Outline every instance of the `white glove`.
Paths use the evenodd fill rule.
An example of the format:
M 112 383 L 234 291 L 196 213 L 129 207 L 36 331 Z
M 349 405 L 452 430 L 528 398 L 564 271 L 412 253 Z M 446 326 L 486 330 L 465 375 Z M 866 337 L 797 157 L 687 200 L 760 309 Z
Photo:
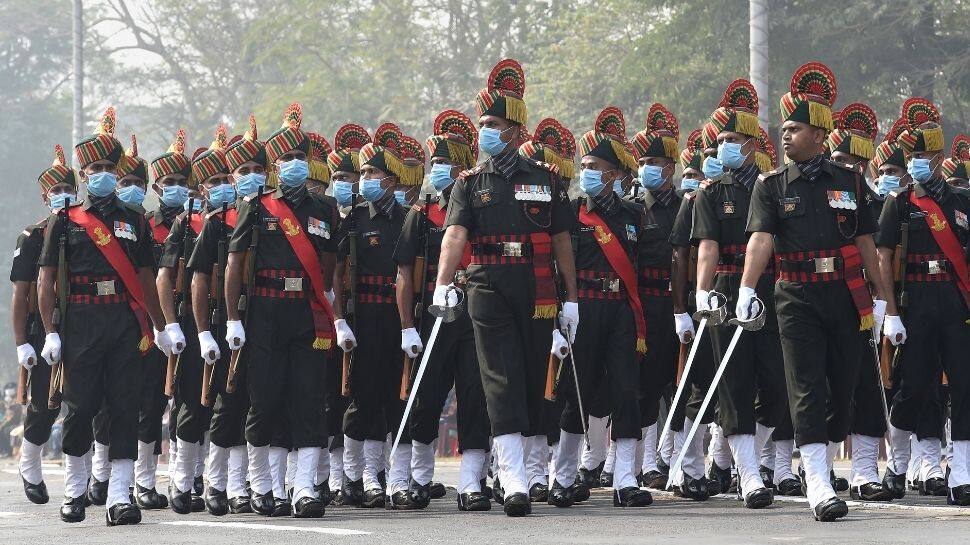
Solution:
M 886 315 L 884 323 L 883 333 L 893 346 L 897 346 L 904 343 L 907 338 L 906 330 L 899 316 L 893 315 Z
M 332 305 L 335 299 L 335 293 L 333 289 L 330 290 L 326 292 L 325 291 L 325 296 L 328 302 Z
M 162 352 L 166 357 L 170 357 L 173 354 L 172 349 L 172 343 L 167 332 L 164 328 L 163 330 L 155 330 L 154 339 L 155 344 Z
M 48 333 L 45 338 L 45 342 L 40 355 L 51 365 L 61 361 L 61 340 L 58 333 L 54 332 L 55 333 Z
M 695 293 L 695 299 L 696 307 L 697 311 L 708 311 L 712 310 L 709 300 L 709 296 L 710 292 L 706 290 L 702 290 L 698 289 Z
M 165 325 L 165 331 L 170 341 L 172 354 L 178 354 L 182 352 L 186 346 L 185 337 L 180 326 L 177 322 Z
M 568 347 L 566 339 L 558 329 L 552 331 L 552 344 L 550 352 L 562 361 L 568 354 Z
M 198 333 L 198 338 L 200 343 L 201 355 L 207 365 L 214 365 L 221 356 L 221 353 L 217 342 L 209 330 Z
M 37 357 L 34 349 L 30 343 L 26 343 L 17 346 L 17 351 L 18 361 L 20 365 L 29 370 L 31 368 L 37 363 Z
M 353 332 L 347 323 L 345 319 L 336 319 L 334 325 L 336 330 L 337 344 L 344 352 L 348 352 L 357 346 L 357 342 Z
M 456 288 L 454 284 L 452 283 L 446 286 L 444 285 L 437 285 L 433 293 L 432 305 L 442 307 L 453 307 L 458 305 L 459 301 L 459 297 L 458 293 L 460 289 Z
M 682 344 L 686 344 L 690 342 L 695 335 L 694 323 L 689 314 L 685 313 L 674 314 L 675 325 L 676 333 Z
M 409 358 L 416 358 L 419 353 L 423 350 L 423 345 L 420 336 L 414 327 L 402 329 L 402 349 Z
M 569 342 L 575 342 L 576 333 L 579 325 L 579 320 L 578 303 L 566 301 L 563 305 L 562 310 L 559 314 L 559 322 L 560 328 L 567 331 L 569 336 Z
M 875 327 L 877 332 L 881 331 L 883 327 L 883 323 L 886 315 L 887 302 L 876 298 L 873 302 L 873 315 Z
M 244 328 L 240 320 L 227 320 L 226 325 L 227 329 L 225 338 L 228 343 L 230 349 L 234 351 L 240 349 L 246 343 L 246 336 Z
M 753 288 L 741 286 L 739 290 L 735 313 L 736 316 L 739 320 L 746 321 L 750 320 L 761 313 L 761 305 L 758 303 L 752 306 L 752 302 L 756 300 L 756 293 Z

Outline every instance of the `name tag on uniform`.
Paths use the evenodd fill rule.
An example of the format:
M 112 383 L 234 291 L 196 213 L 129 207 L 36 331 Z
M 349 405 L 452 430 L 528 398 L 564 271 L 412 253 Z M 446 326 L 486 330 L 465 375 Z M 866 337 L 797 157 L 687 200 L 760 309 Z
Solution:
M 800 201 L 800 197 L 790 197 L 788 198 L 783 198 L 779 199 L 779 202 L 782 206 L 784 212 L 789 213 L 794 212 L 797 206 Z
M 636 227 L 630 224 L 626 224 L 626 233 L 628 241 L 637 242 L 637 234 Z
M 594 227 L 590 226 L 580 226 L 579 229 L 580 232 L 592 232 L 594 229 Z
M 968 229 L 968 220 L 967 215 L 963 212 L 956 210 L 955 213 L 955 221 L 958 226 L 964 229 Z
M 909 218 L 912 219 L 918 219 L 923 218 L 927 216 L 927 213 L 923 211 L 917 211 L 913 212 L 909 212 Z
M 551 190 L 550 186 L 540 185 L 517 184 L 513 187 L 515 188 L 515 200 L 526 201 L 551 202 L 552 198 Z
M 722 203 L 723 209 L 723 213 L 727 215 L 731 215 L 735 213 L 736 209 L 734 201 L 725 201 Z
M 114 221 L 114 233 L 117 238 L 122 239 L 127 239 L 133 241 L 137 241 L 137 237 L 133 226 L 124 222 L 118 221 Z
M 330 239 L 330 225 L 326 222 L 309 216 L 308 220 L 307 233 L 318 236 L 326 239 Z
M 830 207 L 838 209 L 855 210 L 857 206 L 856 198 L 854 192 L 844 191 L 828 190 L 827 193 Z

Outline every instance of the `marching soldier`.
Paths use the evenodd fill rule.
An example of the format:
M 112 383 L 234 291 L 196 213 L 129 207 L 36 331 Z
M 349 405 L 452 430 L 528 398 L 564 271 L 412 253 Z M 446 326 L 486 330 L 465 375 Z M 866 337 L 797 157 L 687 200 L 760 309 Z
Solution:
M 641 485 L 650 488 L 664 489 L 667 476 L 661 473 L 657 463 L 658 417 L 661 393 L 675 380 L 678 343 L 674 325 L 678 320 L 691 320 L 686 313 L 671 320 L 674 314 L 671 293 L 672 248 L 669 239 L 682 199 L 673 184 L 673 174 L 679 159 L 683 167 L 682 186 L 683 190 L 696 189 L 700 178 L 701 146 L 699 142 L 700 131 L 694 130 L 688 138 L 687 146 L 679 156 L 676 150 L 680 128 L 674 115 L 659 103 L 650 107 L 646 127 L 635 135 L 632 141 L 639 166 L 637 179 L 643 190 L 635 200 L 642 208 L 637 245 L 638 290 L 647 330 L 647 351 L 639 367 L 639 390 L 640 426 L 643 439 L 642 460 L 639 469 Z
M 951 153 L 950 157 L 946 159 L 941 167 L 941 174 L 950 185 L 966 189 L 970 183 L 970 137 L 964 134 L 960 134 L 955 137 L 951 146 Z
M 574 264 L 569 234 L 572 218 L 561 181 L 549 171 L 519 156 L 518 148 L 528 136 L 524 128 L 527 118 L 524 94 L 524 74 L 518 62 L 507 58 L 494 67 L 489 76 L 488 87 L 477 95 L 479 117 L 479 148 L 492 157 L 462 177 L 452 190 L 433 303 L 440 306 L 455 306 L 458 302 L 452 282 L 467 241 L 472 243 L 472 257 L 467 284 L 468 310 L 472 321 L 501 484 L 505 487 L 504 510 L 508 516 L 522 516 L 532 513 L 524 464 L 523 437 L 534 436 L 542 425 L 543 387 L 546 363 L 545 336 L 537 324 L 556 315 L 556 287 L 552 277 L 551 258 L 555 258 L 567 297 L 558 320 L 572 342 L 579 323 Z
M 589 400 L 606 382 L 611 420 L 611 437 L 616 445 L 613 479 L 613 506 L 618 507 L 640 507 L 652 504 L 652 495 L 638 486 L 635 466 L 636 444 L 641 435 L 638 398 L 639 358 L 647 350 L 646 337 L 647 329 L 638 291 L 635 261 L 641 216 L 639 207 L 615 194 L 613 185 L 625 176 L 625 170 L 635 168 L 636 160 L 626 149 L 625 122 L 619 109 L 609 106 L 598 115 L 593 128 L 580 139 L 583 166 L 578 183 L 586 197 L 571 202 L 578 219 L 572 229 L 581 322 L 585 325 L 578 330 L 573 348 L 569 349 L 560 332 L 554 332 L 553 353 L 561 359 L 570 354 L 572 370 L 564 369 L 564 373 L 574 373 L 578 387 L 559 389 L 565 399 L 555 474 L 549 493 L 549 504 L 567 508 L 573 504 L 573 485 L 582 437 L 582 420 L 588 418 L 581 400 Z
M 899 295 L 905 306 L 907 329 L 897 317 L 887 316 L 886 335 L 899 353 L 899 387 L 894 400 L 891 416 L 893 426 L 903 431 L 915 431 L 921 410 L 939 371 L 932 362 L 939 361 L 948 378 L 951 403 L 951 433 L 953 454 L 947 479 L 948 504 L 970 506 L 970 409 L 965 397 L 970 390 L 970 375 L 961 363 L 970 346 L 967 324 L 970 317 L 970 285 L 966 263 L 969 223 L 970 199 L 964 191 L 949 186 L 940 172 L 943 160 L 944 142 L 939 112 L 931 102 L 921 98 L 911 98 L 904 102 L 902 112 L 907 128 L 896 140 L 908 156 L 907 170 L 914 183 L 890 194 L 881 214 L 878 243 L 884 283 L 890 283 L 894 254 L 905 233 L 908 240 L 904 256 L 896 256 L 906 289 Z
M 835 78 L 822 63 L 809 63 L 799 68 L 793 77 L 790 91 L 781 98 L 783 144 L 790 164 L 764 175 L 752 192 L 747 230 L 750 234 L 735 312 L 739 320 L 750 320 L 766 309 L 754 290 L 774 250 L 779 260 L 779 280 L 775 285 L 775 301 L 793 423 L 806 478 L 807 495 L 817 521 L 832 521 L 847 515 L 847 504 L 836 496 L 830 478 L 835 443 L 843 440 L 848 433 L 851 397 L 858 375 L 862 338 L 881 323 L 884 312 L 891 337 L 902 330 L 892 296 L 880 278 L 873 278 L 876 300 L 875 305 L 862 277 L 862 266 L 874 271 L 878 266 L 871 234 L 876 231 L 875 221 L 858 197 L 864 182 L 861 173 L 825 159 L 823 152 L 827 133 L 833 129 L 831 108 L 836 96 Z
M 156 491 L 157 457 L 161 452 L 162 417 L 168 400 L 164 395 L 164 381 L 166 366 L 166 356 L 159 351 L 152 350 L 145 356 L 138 430 L 138 455 L 135 465 L 135 490 L 133 494 L 136 504 L 143 509 L 165 509 L 168 505 L 168 498 Z M 131 135 L 131 145 L 117 165 L 118 186 L 116 191 L 120 200 L 144 212 L 143 202 L 146 194 L 148 175 L 148 165 L 138 154 L 136 136 Z M 154 222 L 154 213 L 145 213 L 152 231 L 153 253 L 156 265 L 161 255 L 165 235 L 160 238 Z
M 354 349 L 349 372 L 350 403 L 344 417 L 345 451 L 345 466 L 359 464 L 358 452 L 363 454 L 362 482 L 352 481 L 344 484 L 345 496 L 361 507 L 385 507 L 385 491 L 377 476 L 383 466 L 384 444 L 388 433 L 395 433 L 403 415 L 403 404 L 398 397 L 402 364 L 396 355 L 399 344 L 387 331 L 401 330 L 395 302 L 396 265 L 393 260 L 394 243 L 400 235 L 406 211 L 395 199 L 393 187 L 398 184 L 421 184 L 423 167 L 405 165 L 398 149 L 402 134 L 396 125 L 387 122 L 376 129 L 373 143 L 365 144 L 360 150 L 360 191 L 365 201 L 353 208 L 341 228 L 335 284 L 343 286 L 347 259 L 355 269 L 356 285 L 351 288 L 357 296 L 353 306 L 356 332 L 344 320 L 343 304 L 335 304 L 336 326 L 339 346 L 346 352 Z M 391 508 L 408 508 L 408 480 L 389 479 L 387 494 Z M 410 467 L 410 440 L 405 433 L 391 466 L 403 471 Z M 356 338 L 358 333 L 365 341 L 358 348 Z M 352 226 L 355 241 L 349 240 Z M 357 491 L 364 490 L 358 501 Z
M 39 261 L 38 301 L 47 334 L 42 355 L 49 362 L 61 364 L 63 395 L 68 411 L 64 421 L 65 497 L 60 516 L 64 522 L 79 522 L 85 518 L 84 488 L 87 477 L 83 456 L 90 450 L 93 438 L 92 420 L 105 400 L 107 409 L 111 475 L 106 504 L 106 521 L 109 526 L 140 523 L 141 510 L 131 503 L 129 493 L 137 450 L 139 388 L 130 387 L 141 383 L 143 356 L 152 347 L 148 319 L 156 326 L 155 343 L 167 354 L 173 345 L 166 331 L 156 330 L 164 322 L 152 279 L 153 257 L 149 227 L 143 215 L 124 204 L 116 197 L 117 165 L 122 155 L 122 146 L 114 136 L 115 109 L 107 109 L 95 134 L 76 144 L 75 152 L 89 195 L 84 206 L 69 206 L 49 220 Z M 58 324 L 54 325 L 55 277 L 59 278 Z
M 201 357 L 208 368 L 203 371 L 201 394 L 211 404 L 212 416 L 208 430 L 210 443 L 206 463 L 207 488 L 205 492 L 205 503 L 210 514 L 217 516 L 252 512 L 246 484 L 247 460 L 244 427 L 249 404 L 244 373 L 240 372 L 236 378 L 236 389 L 232 392 L 226 391 L 230 353 L 222 331 L 226 318 L 225 298 L 221 287 L 225 272 L 228 242 L 238 218 L 237 206 L 243 198 L 258 194 L 266 184 L 266 153 L 264 144 L 258 140 L 254 115 L 250 115 L 248 132 L 230 140 L 224 154 L 225 168 L 218 164 L 219 155 L 215 150 L 210 154 L 213 174 L 203 186 L 204 195 L 209 205 L 202 228 L 187 264 L 192 271 L 191 292 L 194 318 L 197 325 Z M 207 385 L 204 379 L 206 373 L 211 374 Z M 225 171 L 230 175 L 226 180 L 222 175 Z
M 337 210 L 307 193 L 309 139 L 301 129 L 302 109 L 295 102 L 284 112 L 283 125 L 266 140 L 267 163 L 275 163 L 280 182 L 278 190 L 254 195 L 245 200 L 229 243 L 225 287 L 227 309 L 226 338 L 231 350 L 240 351 L 236 368 L 243 365 L 250 402 L 245 431 L 248 449 L 253 511 L 261 515 L 281 515 L 290 510 L 286 498 L 274 498 L 274 482 L 282 482 L 284 466 L 270 469 L 270 445 L 275 433 L 284 430 L 297 457 L 292 498 L 292 516 L 302 518 L 321 517 L 326 507 L 315 495 L 314 483 L 320 454 L 326 439 L 323 418 L 323 365 L 333 340 L 333 313 L 326 297 L 334 263 L 334 241 L 331 232 L 337 220 Z M 247 294 L 246 325 L 244 330 L 239 305 L 247 249 L 250 266 L 246 274 Z M 231 365 L 229 382 L 233 380 L 234 370 Z
M 462 456 L 459 472 L 458 507 L 460 511 L 479 511 L 491 509 L 490 498 L 483 494 L 480 478 L 488 450 L 489 428 L 471 322 L 463 312 L 456 321 L 442 325 L 415 398 L 409 425 L 412 442 L 410 504 L 417 509 L 428 506 L 434 468 L 434 443 L 437 437 L 441 413 L 448 393 L 454 386 L 456 396 L 459 450 Z M 413 206 L 407 215 L 393 255 L 398 268 L 396 287 L 398 310 L 402 327 L 402 349 L 413 361 L 412 374 L 417 372 L 418 357 L 430 332 L 434 317 L 426 314 L 433 290 L 448 201 L 455 180 L 460 172 L 473 167 L 477 156 L 476 129 L 469 118 L 456 110 L 445 110 L 435 118 L 432 135 L 427 142 L 431 160 L 430 182 L 438 198 Z M 456 276 L 456 284 L 463 287 L 471 247 Z M 415 296 L 419 292 L 422 306 L 419 310 L 415 308 Z M 414 323 L 417 312 L 421 322 Z
M 43 347 L 41 340 L 42 323 L 37 307 L 37 285 L 38 263 L 49 217 L 25 228 L 18 238 L 9 279 L 13 285 L 12 312 L 13 320 L 12 327 L 17 345 L 18 361 L 22 367 L 20 387 L 28 394 L 19 464 L 25 495 L 34 504 L 47 504 L 49 496 L 42 472 L 42 455 L 44 446 L 50 438 L 52 426 L 60 411 L 60 407 L 52 409 L 48 407 L 48 392 L 51 368 L 47 361 L 39 358 L 35 347 Z M 67 165 L 62 146 L 55 145 L 53 164 L 38 176 L 42 199 L 53 214 L 77 201 L 77 180 L 75 172 Z
M 356 505 L 360 503 L 363 493 L 362 483 L 363 467 L 363 443 L 348 439 L 343 432 L 343 419 L 350 400 L 342 394 L 342 351 L 334 351 L 329 356 L 326 381 L 325 410 L 329 448 L 330 468 L 329 488 L 333 493 L 334 505 Z M 339 207 L 342 221 L 349 214 L 357 193 L 356 189 L 360 176 L 359 150 L 372 140 L 366 130 L 358 124 L 346 124 L 339 128 L 334 137 L 334 150 L 327 155 L 327 162 L 331 175 L 331 192 Z M 332 290 L 343 304 L 349 294 L 345 284 L 336 284 Z M 345 317 L 352 315 L 352 310 L 344 303 Z M 348 489 L 343 488 L 349 483 L 356 483 Z M 350 495 L 344 490 L 353 490 Z

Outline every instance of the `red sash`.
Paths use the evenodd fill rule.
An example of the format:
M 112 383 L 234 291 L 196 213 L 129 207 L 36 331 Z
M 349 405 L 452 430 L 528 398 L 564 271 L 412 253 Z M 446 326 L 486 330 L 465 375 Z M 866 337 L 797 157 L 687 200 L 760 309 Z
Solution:
M 440 203 L 436 203 L 426 208 L 426 214 L 429 221 L 439 229 L 443 227 L 446 217 L 446 211 L 441 208 Z M 461 258 L 459 267 L 462 269 L 467 269 L 471 261 L 471 243 L 467 241 Z
M 157 220 L 157 216 L 153 216 L 150 220 L 150 224 L 154 240 L 156 244 L 163 244 L 169 235 L 170 231 L 170 228 Z
M 909 191 L 909 201 L 922 211 L 927 213 L 926 219 L 935 240 L 940 249 L 946 257 L 949 263 L 953 265 L 957 285 L 968 307 L 970 307 L 970 277 L 968 277 L 968 266 L 958 239 L 949 224 L 945 215 L 937 203 L 928 195 L 917 199 L 914 191 Z
M 872 298 L 862 272 L 862 262 L 861 253 L 853 243 L 839 248 L 843 261 L 843 278 L 849 290 L 860 319 L 860 332 L 870 329 L 874 326 L 873 305 Z
M 334 320 L 332 308 L 325 296 L 323 288 L 323 275 L 317 252 L 292 210 L 282 199 L 274 199 L 272 194 L 267 193 L 261 197 L 262 204 L 270 213 L 280 219 L 280 225 L 291 247 L 307 274 L 311 288 L 308 298 L 311 308 L 316 336 L 313 346 L 314 349 L 329 350 L 332 346 L 335 335 L 333 324 Z
M 594 228 L 595 232 L 594 237 L 607 260 L 625 287 L 629 304 L 633 312 L 637 331 L 636 348 L 638 352 L 643 353 L 647 352 L 646 339 L 646 325 L 638 292 L 636 271 L 618 238 L 614 235 L 604 220 L 595 212 L 588 212 L 585 204 L 580 204 L 578 219 L 583 225 Z
M 152 332 L 148 326 L 147 311 L 144 295 L 137 272 L 112 231 L 105 226 L 98 218 L 84 210 L 82 206 L 68 207 L 68 216 L 70 220 L 82 227 L 111 266 L 117 273 L 129 294 L 129 304 L 143 334 L 137 346 L 142 353 L 148 352 L 152 339 Z

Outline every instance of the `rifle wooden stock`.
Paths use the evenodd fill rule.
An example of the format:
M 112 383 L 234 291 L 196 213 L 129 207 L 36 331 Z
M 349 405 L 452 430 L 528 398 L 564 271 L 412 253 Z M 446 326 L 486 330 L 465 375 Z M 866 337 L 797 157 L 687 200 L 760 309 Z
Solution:
M 16 398 L 15 402 L 21 405 L 26 405 L 28 401 L 28 385 L 29 377 L 28 370 L 24 367 L 20 365 Z
M 882 378 L 883 388 L 889 390 L 892 386 L 891 366 L 895 350 L 888 338 L 883 337 L 881 345 L 880 362 L 880 367 Z
M 548 359 L 545 386 L 544 397 L 547 401 L 554 402 L 556 398 L 555 386 L 556 382 L 556 377 L 558 373 L 559 360 L 554 354 L 550 354 Z
M 214 400 L 211 394 L 211 380 L 213 373 L 214 366 L 203 361 L 202 389 L 201 387 L 201 398 L 200 402 L 202 406 L 210 408 L 214 405 Z
M 680 384 L 683 376 L 689 351 L 690 343 L 686 344 L 680 343 L 677 365 L 677 368 L 675 385 Z
M 174 397 L 175 391 L 175 386 L 176 370 L 178 362 L 178 355 L 173 354 L 167 357 L 167 362 L 165 380 L 165 395 L 169 398 Z
M 904 267 L 903 263 L 904 255 L 904 250 L 901 244 L 897 244 L 894 250 L 892 261 L 893 277 L 894 282 L 900 282 L 904 273 Z
M 63 332 L 66 319 L 69 289 L 68 284 L 67 239 L 67 206 L 58 213 L 64 225 L 58 244 L 58 261 L 55 284 L 55 289 L 57 304 L 52 314 L 52 323 L 57 330 Z M 48 393 L 48 409 L 58 409 L 61 405 L 63 381 L 62 373 L 63 361 L 63 348 L 60 362 L 51 362 L 51 375 Z
M 402 375 L 399 396 L 400 400 L 406 401 L 408 397 L 408 392 L 410 383 L 410 379 L 412 364 L 412 359 L 406 355 L 404 355 L 403 364 Z
M 48 405 L 48 409 L 55 409 L 60 408 L 62 396 L 62 363 L 58 362 L 51 365 L 51 377 L 49 386 Z
M 341 382 L 341 395 L 344 397 L 350 397 L 350 368 L 352 351 L 350 352 L 344 352 L 342 359 Z
M 421 294 L 426 280 L 426 274 L 425 259 L 422 255 L 415 258 L 414 268 L 412 273 L 413 287 L 413 292 L 416 294 Z
M 237 386 L 237 373 L 238 363 L 242 350 L 242 346 L 239 350 L 231 351 L 226 388 L 226 393 L 235 393 Z

